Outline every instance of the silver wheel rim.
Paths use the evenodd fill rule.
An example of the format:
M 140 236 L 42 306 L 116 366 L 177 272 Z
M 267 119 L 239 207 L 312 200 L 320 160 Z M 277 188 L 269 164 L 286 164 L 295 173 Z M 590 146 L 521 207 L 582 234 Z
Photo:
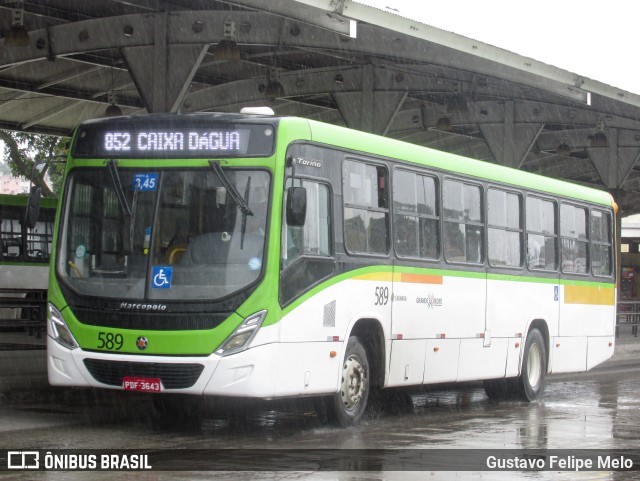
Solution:
M 365 392 L 367 380 L 365 371 L 357 355 L 351 354 L 344 362 L 343 367 L 341 387 L 341 399 L 346 409 L 351 410 L 359 404 Z
M 533 343 L 530 347 L 527 358 L 527 376 L 529 384 L 534 390 L 537 390 L 539 386 L 542 374 L 542 370 L 541 353 L 540 349 L 537 343 Z

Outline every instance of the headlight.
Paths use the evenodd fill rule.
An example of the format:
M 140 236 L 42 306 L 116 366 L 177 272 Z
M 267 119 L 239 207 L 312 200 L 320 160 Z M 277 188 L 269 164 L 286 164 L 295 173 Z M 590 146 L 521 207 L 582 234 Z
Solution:
M 248 317 L 240 324 L 221 346 L 221 347 L 216 350 L 216 354 L 223 356 L 236 353 L 246 349 L 257 332 L 267 314 L 267 310 L 263 310 Z
M 48 313 L 47 332 L 50 337 L 63 346 L 69 349 L 74 349 L 79 347 L 78 343 L 77 343 L 66 324 L 62 315 L 58 309 L 53 304 L 49 303 L 48 306 Z

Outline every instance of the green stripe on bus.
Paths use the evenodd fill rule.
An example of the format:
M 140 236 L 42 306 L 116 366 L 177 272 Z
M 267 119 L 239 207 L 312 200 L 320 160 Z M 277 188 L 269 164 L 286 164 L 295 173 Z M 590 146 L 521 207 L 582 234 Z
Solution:
M 302 295 L 281 312 L 284 316 L 306 301 L 320 292 L 340 282 L 368 274 L 383 273 L 402 273 L 449 277 L 476 279 L 485 279 L 495 281 L 522 282 L 571 286 L 597 287 L 609 289 L 615 289 L 615 283 L 612 278 L 611 282 L 601 281 L 583 281 L 553 278 L 525 276 L 454 270 L 404 267 L 382 266 L 369 266 L 344 273 L 331 278 Z

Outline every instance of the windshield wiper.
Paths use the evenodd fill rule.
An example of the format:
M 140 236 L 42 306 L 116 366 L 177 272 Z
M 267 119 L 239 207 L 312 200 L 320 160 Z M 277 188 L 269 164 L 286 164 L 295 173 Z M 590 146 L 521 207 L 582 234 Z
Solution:
M 133 243 L 132 239 L 133 235 L 133 213 L 126 199 L 120 178 L 117 169 L 116 160 L 110 160 L 107 165 L 109 176 L 122 211 L 125 217 L 128 220 L 130 228 L 128 237 L 123 235 L 123 250 L 126 252 L 131 252 Z
M 254 215 L 250 209 L 247 202 L 240 194 L 235 187 L 229 180 L 218 162 L 213 160 L 209 160 L 209 164 L 210 164 L 214 172 L 218 177 L 225 188 L 229 193 L 234 201 L 237 205 L 240 210 L 245 216 L 250 215 Z
M 241 227 L 241 237 L 240 248 L 243 249 L 244 239 L 246 230 L 247 218 L 248 216 L 243 212 Z M 244 202 L 248 205 L 250 190 L 251 180 L 251 176 L 249 176 L 247 182 L 245 189 Z

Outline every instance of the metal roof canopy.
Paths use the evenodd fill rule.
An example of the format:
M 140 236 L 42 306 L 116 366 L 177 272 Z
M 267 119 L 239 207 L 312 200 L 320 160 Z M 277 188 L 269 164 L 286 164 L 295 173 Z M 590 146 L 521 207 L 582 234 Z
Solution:
M 68 136 L 81 121 L 102 116 L 112 102 L 126 114 L 153 112 L 237 111 L 247 105 L 270 105 L 278 115 L 295 115 L 364 130 L 430 147 L 610 190 L 626 216 L 640 210 L 640 97 L 540 62 L 348 0 L 101 0 L 24 0 L 0 4 L 0 34 L 5 38 L 11 28 L 13 8 L 24 6 L 24 22 L 30 38 L 28 47 L 0 45 L 0 128 Z M 222 40 L 237 42 L 240 59 L 225 61 L 215 49 Z

